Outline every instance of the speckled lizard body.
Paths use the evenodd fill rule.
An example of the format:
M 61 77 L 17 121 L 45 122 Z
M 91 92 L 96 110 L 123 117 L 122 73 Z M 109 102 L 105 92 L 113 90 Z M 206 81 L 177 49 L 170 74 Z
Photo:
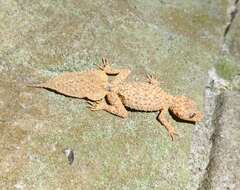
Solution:
M 169 122 L 165 117 L 165 114 L 169 111 L 175 115 L 179 119 L 191 122 L 198 122 L 203 118 L 203 114 L 197 110 L 195 103 L 190 99 L 186 97 L 182 96 L 173 96 L 169 94 L 162 90 L 159 86 L 159 82 L 151 77 L 148 77 L 148 82 L 126 82 L 125 80 L 128 76 L 131 70 L 125 69 L 112 69 L 108 63 L 106 59 L 103 59 L 103 65 L 99 66 L 106 74 L 111 75 L 116 75 L 112 82 L 108 86 L 109 93 L 107 93 L 106 98 L 107 101 L 102 100 L 94 102 L 89 102 L 91 111 L 104 110 L 111 113 L 124 118 L 128 117 L 128 113 L 125 107 L 128 107 L 135 110 L 152 112 L 155 111 L 159 111 L 158 119 L 165 127 L 168 131 L 168 133 L 172 140 L 175 134 L 177 134 L 174 129 Z

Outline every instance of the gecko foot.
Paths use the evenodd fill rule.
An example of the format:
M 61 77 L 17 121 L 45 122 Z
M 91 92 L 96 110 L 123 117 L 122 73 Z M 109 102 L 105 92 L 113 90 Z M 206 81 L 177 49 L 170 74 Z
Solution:
M 88 108 L 92 111 L 96 111 L 105 109 L 106 105 L 106 103 L 102 100 L 94 102 L 88 101 L 86 102 L 89 104 Z
M 98 67 L 98 68 L 102 70 L 106 73 L 110 72 L 112 70 L 109 62 L 106 58 L 102 58 L 102 64 L 96 66 Z
M 111 68 L 111 64 L 109 62 L 106 58 L 102 58 L 102 63 L 103 64 L 99 65 L 96 66 L 107 74 L 111 75 L 115 75 L 119 74 L 121 70 L 117 69 L 113 69 Z
M 161 83 L 165 83 L 162 81 L 158 82 L 160 81 L 156 79 L 157 78 L 152 75 L 148 74 L 147 73 L 147 77 L 148 83 L 155 85 Z
M 177 135 L 178 137 L 178 135 L 175 131 L 174 129 L 170 129 L 168 132 L 169 135 L 172 141 L 174 140 L 174 135 Z

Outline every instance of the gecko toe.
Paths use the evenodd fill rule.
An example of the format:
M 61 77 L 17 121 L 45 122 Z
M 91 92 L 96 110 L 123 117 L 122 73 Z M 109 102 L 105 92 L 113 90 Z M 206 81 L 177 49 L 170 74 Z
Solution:
M 174 131 L 169 131 L 168 133 L 172 141 L 174 140 L 174 136 L 177 135 L 175 136 L 179 136 L 178 133 L 177 133 Z

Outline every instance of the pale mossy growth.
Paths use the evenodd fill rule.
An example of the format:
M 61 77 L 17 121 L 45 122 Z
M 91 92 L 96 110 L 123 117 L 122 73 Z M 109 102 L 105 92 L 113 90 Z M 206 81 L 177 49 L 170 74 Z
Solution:
M 224 57 L 225 58 L 221 58 L 215 66 L 216 70 L 218 75 L 227 80 L 231 80 L 234 76 L 240 73 L 240 66 L 236 63 L 233 61 L 229 59 Z

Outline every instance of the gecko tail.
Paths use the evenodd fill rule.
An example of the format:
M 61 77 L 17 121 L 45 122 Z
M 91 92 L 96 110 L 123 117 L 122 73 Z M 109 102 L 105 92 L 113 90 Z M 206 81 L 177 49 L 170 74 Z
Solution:
M 25 85 L 28 87 L 35 88 L 46 88 L 47 87 L 45 83 L 42 83 L 38 84 L 29 84 Z

